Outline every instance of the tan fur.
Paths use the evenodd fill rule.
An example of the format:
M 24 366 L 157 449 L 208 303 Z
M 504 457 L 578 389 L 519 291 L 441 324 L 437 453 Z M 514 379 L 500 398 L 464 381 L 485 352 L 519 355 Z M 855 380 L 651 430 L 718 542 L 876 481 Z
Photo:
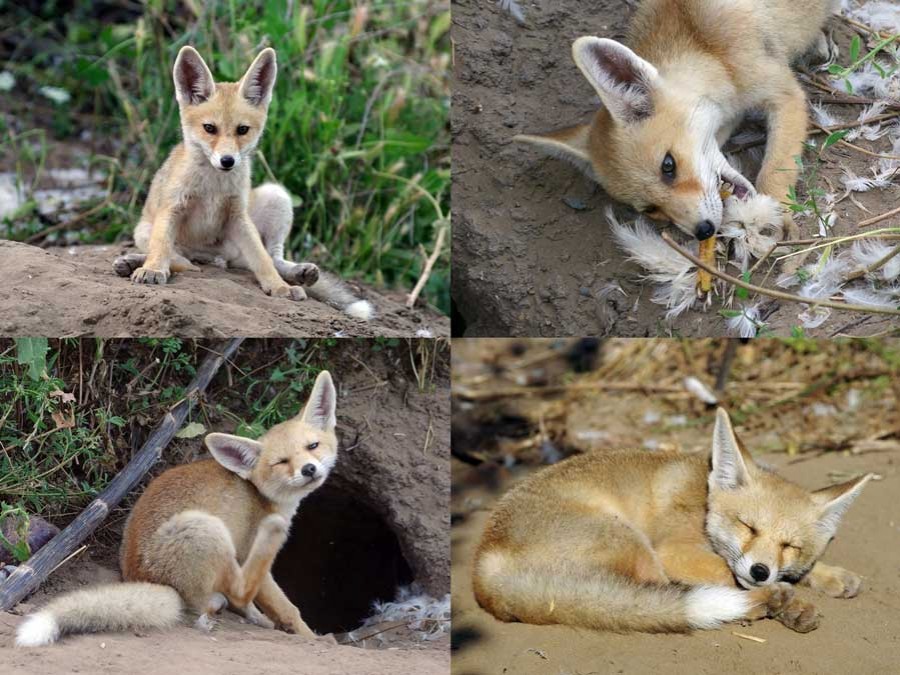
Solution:
M 180 49 L 173 71 L 180 112 L 183 140 L 172 151 L 155 176 L 133 237 L 141 252 L 120 257 L 113 263 L 116 273 L 137 283 L 166 284 L 171 273 L 194 268 L 193 260 L 252 270 L 264 293 L 303 301 L 307 289 L 313 297 L 365 320 L 371 317 L 371 306 L 353 296 L 336 278 L 321 276 L 317 267 L 310 263 L 293 263 L 284 259 L 284 247 L 291 228 L 293 214 L 291 197 L 284 188 L 271 182 L 251 189 L 251 163 L 265 125 L 277 69 L 274 49 L 262 50 L 238 83 L 216 82 L 201 56 L 191 47 Z M 221 158 L 231 156 L 235 165 L 226 171 Z M 248 128 L 246 134 L 237 133 L 242 125 Z
M 590 167 L 590 173 L 611 196 L 659 219 L 667 219 L 692 235 L 698 223 L 708 220 L 717 228 L 721 223 L 722 207 L 714 203 L 719 178 L 751 187 L 741 175 L 729 168 L 719 149 L 749 109 L 761 109 L 768 117 L 769 134 L 764 162 L 756 181 L 756 190 L 784 203 L 799 174 L 794 158 L 800 155 L 806 135 L 807 116 L 805 95 L 789 65 L 815 42 L 833 6 L 833 0 L 643 0 L 634 16 L 627 41 L 633 52 L 659 72 L 649 89 L 647 104 L 651 111 L 639 121 L 626 121 L 607 106 L 599 110 L 590 124 L 568 129 L 561 135 L 519 137 L 557 154 L 566 153 Z M 661 180 L 660 165 L 668 152 L 678 163 L 675 182 Z M 579 49 L 580 39 L 574 51 L 576 61 L 590 82 L 591 51 Z M 789 233 L 794 229 L 789 210 L 783 214 Z M 707 130 L 715 135 L 715 143 L 705 144 Z M 712 166 L 718 167 L 718 176 L 710 175 Z M 699 156 L 705 167 L 697 166 Z
M 641 452 L 600 453 L 577 456 L 532 475 L 509 491 L 496 505 L 475 554 L 473 582 L 479 604 L 500 619 L 542 624 L 559 623 L 612 630 L 681 631 L 717 625 L 716 608 L 700 601 L 692 589 L 723 589 L 730 602 L 744 607 L 741 615 L 727 619 L 774 617 L 801 633 L 819 625 L 815 608 L 795 596 L 789 583 L 803 579 L 807 584 L 841 598 L 857 594 L 858 576 L 817 562 L 834 533 L 841 515 L 870 476 L 813 494 L 755 465 L 734 435 L 725 412 L 718 411 L 712 457 L 705 454 L 684 455 Z M 754 563 L 770 565 L 772 578 L 737 585 L 736 581 Z M 734 485 L 725 486 L 732 457 L 744 469 Z M 729 589 L 749 587 L 744 598 Z M 711 613 L 708 621 L 695 617 L 700 610 Z M 755 527 L 753 533 L 741 521 Z
M 251 617 L 259 614 L 251 603 L 258 602 L 266 616 L 282 628 L 310 638 L 314 635 L 271 576 L 271 565 L 287 537 L 289 524 L 301 500 L 323 484 L 338 457 L 335 432 L 335 391 L 329 373 L 321 372 L 303 411 L 297 416 L 268 430 L 258 441 L 217 433 L 208 434 L 205 441 L 214 458 L 171 468 L 152 481 L 133 508 L 127 522 L 119 555 L 124 585 L 91 589 L 90 595 L 66 595 L 41 610 L 63 628 L 60 633 L 93 630 L 120 630 L 129 625 L 154 625 L 144 617 L 155 614 L 153 607 L 162 603 L 158 625 L 168 625 L 176 621 L 181 607 L 172 613 L 172 596 L 182 598 L 187 608 L 201 615 L 200 625 L 209 626 L 209 617 L 227 604 Z M 314 467 L 312 475 L 302 473 Z

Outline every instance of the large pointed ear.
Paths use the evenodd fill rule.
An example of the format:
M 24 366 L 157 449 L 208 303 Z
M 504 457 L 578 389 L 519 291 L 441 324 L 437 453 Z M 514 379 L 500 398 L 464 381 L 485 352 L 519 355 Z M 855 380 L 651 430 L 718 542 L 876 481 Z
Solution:
M 712 467 L 708 478 L 709 488 L 728 490 L 743 486 L 749 483 L 751 479 L 752 460 L 743 448 L 735 434 L 728 415 L 723 408 L 718 408 L 713 434 L 712 449 Z
M 177 99 L 181 105 L 195 105 L 209 99 L 215 91 L 215 84 L 211 72 L 200 55 L 193 47 L 185 46 L 178 52 L 173 71 Z
M 336 425 L 336 391 L 329 371 L 322 371 L 317 378 L 309 399 L 302 413 L 302 420 L 314 427 L 327 431 L 332 431 Z
M 516 135 L 512 140 L 532 144 L 547 154 L 570 162 L 585 173 L 592 179 L 596 180 L 589 153 L 590 125 L 580 125 L 538 135 Z
M 247 480 L 259 458 L 263 446 L 259 442 L 249 439 L 222 433 L 210 433 L 205 438 L 206 445 L 217 462 L 230 471 Z
M 240 94 L 254 106 L 267 106 L 270 102 L 277 72 L 276 53 L 272 48 L 266 48 L 257 56 L 240 81 Z
M 820 504 L 822 509 L 819 522 L 819 526 L 831 536 L 833 536 L 845 512 L 860 493 L 865 484 L 872 478 L 873 474 L 867 474 L 859 478 L 818 490 L 812 493 L 815 500 Z
M 580 37 L 573 44 L 573 58 L 584 75 L 595 89 L 604 105 L 616 120 L 623 123 L 637 122 L 650 116 L 653 111 L 652 92 L 658 81 L 658 72 L 653 65 L 639 57 L 628 48 L 613 40 L 593 37 Z

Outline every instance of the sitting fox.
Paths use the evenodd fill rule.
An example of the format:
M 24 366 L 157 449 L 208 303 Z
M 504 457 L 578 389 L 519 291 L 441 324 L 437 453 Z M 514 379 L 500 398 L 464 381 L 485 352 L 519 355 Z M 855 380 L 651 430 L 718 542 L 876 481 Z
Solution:
M 266 294 L 298 300 L 306 299 L 305 285 L 311 296 L 345 311 L 350 316 L 364 320 L 372 318 L 372 305 L 355 297 L 339 279 L 321 273 L 315 264 L 286 262 L 283 250 L 293 221 L 292 198 L 283 187 L 269 182 L 251 190 L 251 161 L 264 128 L 276 78 L 276 53 L 270 48 L 262 50 L 238 83 L 217 83 L 199 53 L 188 45 L 181 49 L 174 64 L 174 80 L 184 141 L 175 147 L 154 178 L 133 238 L 141 252 L 116 258 L 113 270 L 121 276 L 130 276 L 134 283 L 166 284 L 172 272 L 196 269 L 191 261 L 208 262 L 251 270 Z
M 842 517 L 872 474 L 811 493 L 756 465 L 734 433 L 727 413 L 717 410 L 711 455 L 634 452 L 581 455 L 536 473 L 505 494 L 493 512 L 475 555 L 474 592 L 480 605 L 500 620 L 542 624 L 560 624 L 621 631 L 675 632 L 714 628 L 726 622 L 772 617 L 799 633 L 816 629 L 821 618 L 813 605 L 795 596 L 793 584 L 804 584 L 834 597 L 855 597 L 861 582 L 855 573 L 819 562 Z
M 315 636 L 270 573 L 272 563 L 287 538 L 289 524 L 301 501 L 324 483 L 336 461 L 335 410 L 336 392 L 329 372 L 320 372 L 306 406 L 296 417 L 271 428 L 257 441 L 220 433 L 209 433 L 204 440 L 213 457 L 168 470 L 152 481 L 134 506 L 126 524 L 119 557 L 124 583 L 89 588 L 58 597 L 27 619 L 17 630 L 17 646 L 47 645 L 70 633 L 168 627 L 177 624 L 185 608 L 198 613 L 197 627 L 209 630 L 213 624 L 212 617 L 228 605 L 256 624 L 271 627 L 276 625 L 307 638 Z

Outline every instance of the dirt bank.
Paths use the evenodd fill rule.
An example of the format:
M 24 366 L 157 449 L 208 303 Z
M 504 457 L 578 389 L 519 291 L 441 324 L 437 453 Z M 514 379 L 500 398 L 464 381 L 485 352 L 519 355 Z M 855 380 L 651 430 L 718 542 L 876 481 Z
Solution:
M 461 320 L 453 333 L 474 336 L 494 335 L 571 336 L 586 335 L 651 336 L 660 335 L 713 336 L 726 334 L 726 321 L 717 311 L 720 300 L 710 310 L 690 309 L 670 326 L 663 321 L 665 308 L 651 302 L 651 285 L 640 279 L 641 268 L 629 261 L 611 238 L 604 211 L 612 202 L 604 191 L 567 162 L 544 157 L 533 148 L 510 140 L 518 133 L 539 133 L 587 121 L 598 104 L 596 95 L 569 56 L 573 40 L 585 34 L 622 40 L 633 9 L 623 0 L 523 2 L 527 25 L 519 25 L 495 3 L 481 0 L 453 0 L 455 60 L 453 99 L 454 308 Z M 854 195 L 837 203 L 834 235 L 859 234 L 856 222 L 898 206 L 896 186 Z M 843 194 L 841 179 L 845 168 L 862 177 L 877 160 L 838 144 L 825 152 L 813 185 L 829 193 Z M 896 319 L 834 311 L 826 322 L 806 334 L 825 337 L 835 334 L 872 335 L 897 326 Z M 773 334 L 786 335 L 799 323 L 800 305 L 775 302 L 765 305 L 763 312 Z M 845 64 L 852 29 L 833 19 L 834 34 Z M 825 106 L 843 120 L 855 120 L 862 106 Z M 881 154 L 891 150 L 885 137 L 878 142 L 854 141 L 858 145 Z M 803 237 L 815 236 L 817 228 L 808 221 L 801 228 Z M 896 216 L 868 228 L 896 226 L 900 218 Z M 634 212 L 620 208 L 624 218 L 630 222 Z M 822 93 L 810 88 L 810 98 L 815 101 Z M 806 153 L 809 167 L 814 164 L 814 153 Z
M 428 331 L 432 336 L 449 335 L 449 319 L 430 309 L 406 309 L 401 294 L 384 294 L 364 286 L 360 294 L 375 306 L 376 318 L 369 322 L 358 321 L 331 307 L 311 299 L 300 303 L 264 296 L 249 272 L 205 266 L 201 270 L 178 274 L 164 287 L 138 286 L 112 273 L 112 260 L 129 249 L 121 246 L 88 246 L 45 250 L 16 242 L 0 241 L 0 264 L 5 282 L 0 290 L 0 334 L 8 336 L 38 335 L 57 336 L 93 335 L 115 337 L 146 336 L 215 337 L 239 335 L 325 337 L 340 336 L 414 336 L 419 331 Z

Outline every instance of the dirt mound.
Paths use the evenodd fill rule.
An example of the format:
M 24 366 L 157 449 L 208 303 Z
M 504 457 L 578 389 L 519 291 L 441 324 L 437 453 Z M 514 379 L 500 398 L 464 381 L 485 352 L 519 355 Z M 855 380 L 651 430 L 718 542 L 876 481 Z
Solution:
M 725 336 L 727 322 L 717 311 L 721 301 L 717 297 L 711 310 L 691 309 L 669 326 L 664 323 L 665 308 L 651 302 L 652 286 L 640 278 L 642 271 L 613 241 L 604 210 L 615 202 L 597 185 L 565 161 L 548 158 L 528 145 L 511 141 L 518 133 L 539 133 L 588 121 L 598 106 L 597 96 L 572 61 L 569 47 L 578 36 L 590 35 L 623 40 L 634 2 L 565 0 L 523 4 L 527 25 L 518 25 L 509 13 L 484 0 L 454 0 L 453 9 L 455 67 L 453 89 L 453 189 L 454 219 L 452 295 L 455 313 L 454 334 L 473 336 L 557 336 L 606 335 L 642 337 L 674 333 L 684 336 Z M 854 195 L 863 212 L 850 198 L 837 204 L 833 235 L 859 234 L 856 222 L 895 207 L 895 192 L 888 188 Z M 805 334 L 819 336 L 876 334 L 897 325 L 896 318 L 835 311 L 825 323 Z M 846 169 L 868 176 L 871 159 L 838 144 L 824 152 L 815 185 L 831 193 Z M 774 301 L 763 304 L 762 313 L 774 335 L 789 335 L 803 308 L 794 303 Z M 842 53 L 846 55 L 852 31 L 836 20 L 832 25 Z M 854 118 L 862 106 L 842 106 L 840 114 Z M 804 238 L 815 235 L 816 226 L 808 221 L 801 227 Z M 625 221 L 630 222 L 635 213 L 618 206 Z M 870 147 L 881 153 L 890 146 L 883 141 Z M 896 216 L 877 225 L 886 227 L 898 224 Z
M 249 272 L 205 266 L 198 271 L 180 273 L 164 287 L 138 286 L 112 273 L 112 259 L 129 250 L 121 246 L 89 246 L 46 250 L 11 241 L 0 241 L 0 265 L 6 281 L 0 289 L 0 334 L 10 336 L 35 335 L 66 336 L 90 335 L 123 337 L 138 336 L 220 337 L 233 335 L 327 337 L 336 336 L 414 336 L 420 329 L 437 336 L 449 334 L 449 319 L 430 309 L 407 309 L 398 295 L 383 295 L 366 286 L 361 294 L 375 306 L 376 318 L 368 323 L 356 320 L 331 307 L 311 299 L 298 303 L 264 295 Z

